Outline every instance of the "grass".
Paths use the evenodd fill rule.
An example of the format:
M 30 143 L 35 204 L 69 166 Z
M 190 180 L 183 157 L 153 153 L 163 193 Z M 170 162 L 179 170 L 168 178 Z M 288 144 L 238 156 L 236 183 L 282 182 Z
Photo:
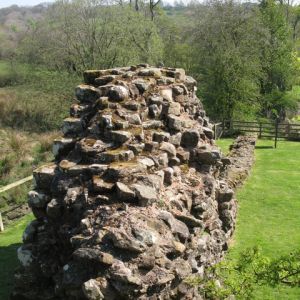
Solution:
M 274 258 L 287 254 L 300 248 L 300 217 L 299 219 L 300 208 L 300 143 L 295 142 L 279 141 L 277 149 L 263 147 L 273 147 L 273 141 L 259 140 L 255 151 L 256 161 L 250 177 L 245 184 L 237 193 L 237 197 L 239 204 L 237 227 L 234 235 L 234 239 L 229 253 L 229 257 L 235 259 L 239 253 L 247 248 L 257 245 L 262 249 L 262 254 Z M 254 299 L 273 300 L 286 299 L 293 300 L 300 299 L 300 288 L 291 288 L 284 286 L 280 286 L 273 288 L 266 286 L 257 286 L 255 290 Z M 229 144 L 227 140 L 221 140 L 217 142 L 221 147 L 225 147 Z
M 40 165 L 53 159 L 51 152 L 51 147 L 53 139 L 59 135 L 58 131 L 64 118 L 68 115 L 70 104 L 73 100 L 73 90 L 76 83 L 80 82 L 77 76 L 68 74 L 48 71 L 23 64 L 18 64 L 2 61 L 0 61 L 0 187 L 31 175 L 33 170 Z M 6 207 L 9 203 L 24 202 L 29 188 L 28 184 L 20 187 L 4 195 L 0 199 L 0 208 Z
M 11 64 L 10 62 L 0 61 L 0 125 L 21 130 L 28 130 L 31 132 L 45 132 L 51 130 L 58 130 L 62 124 L 62 120 L 68 115 L 69 108 L 72 102 L 73 104 L 74 88 L 82 80 L 77 75 L 54 71 L 48 71 L 42 68 L 17 63 Z
M 229 150 L 229 146 L 233 143 L 234 139 L 230 138 L 222 138 L 224 139 L 220 139 L 216 141 L 217 145 L 221 148 L 221 150 L 224 155 L 228 154 Z
M 0 299 L 5 300 L 9 299 L 9 295 L 13 286 L 13 274 L 15 269 L 18 265 L 17 255 L 16 253 L 17 249 L 20 245 L 22 240 L 22 234 L 26 226 L 33 218 L 31 214 L 24 217 L 16 223 L 11 225 L 2 233 L 0 233 L 0 265 L 1 269 L 0 276 Z
M 29 134 L 29 133 L 16 130 L 0 129 L 0 187 L 4 186 L 31 175 L 33 170 L 39 166 L 44 164 L 52 160 L 53 156 L 51 152 L 52 140 L 60 134 L 56 131 L 47 133 L 37 134 Z M 27 197 L 26 196 L 31 186 L 32 183 L 24 184 L 0 196 L 0 208 L 4 209 L 11 204 L 25 202 Z

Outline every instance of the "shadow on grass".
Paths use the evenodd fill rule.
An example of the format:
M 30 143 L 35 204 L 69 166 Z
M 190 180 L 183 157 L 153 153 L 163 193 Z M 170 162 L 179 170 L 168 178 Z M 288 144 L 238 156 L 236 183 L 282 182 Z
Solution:
M 275 147 L 271 146 L 255 146 L 255 149 L 272 149 Z
M 14 282 L 14 278 L 13 275 L 15 270 L 18 265 L 17 254 L 17 250 L 21 245 L 20 243 L 16 243 L 5 247 L 4 246 L 0 247 L 0 299 L 3 300 L 8 300 L 13 287 Z

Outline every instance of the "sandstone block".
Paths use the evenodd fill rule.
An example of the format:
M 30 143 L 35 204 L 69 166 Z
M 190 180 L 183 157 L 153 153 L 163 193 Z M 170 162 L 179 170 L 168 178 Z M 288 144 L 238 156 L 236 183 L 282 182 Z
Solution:
M 212 139 L 213 139 L 214 135 L 214 134 L 213 130 L 207 127 L 203 127 L 203 131 L 207 138 Z
M 177 116 L 173 115 L 169 115 L 168 118 L 168 126 L 171 130 L 180 131 L 182 128 L 183 123 L 181 118 Z
M 182 133 L 181 144 L 183 147 L 192 148 L 196 147 L 197 146 L 200 139 L 199 131 L 191 129 L 192 130 L 187 130 Z
M 120 102 L 128 99 L 129 95 L 129 92 L 127 88 L 123 86 L 119 85 L 120 86 L 112 86 L 108 91 L 107 95 L 110 100 Z
M 153 141 L 160 143 L 164 142 L 168 142 L 170 138 L 170 133 L 166 132 L 154 132 L 153 135 Z
M 110 133 L 111 137 L 114 142 L 122 144 L 128 141 L 132 136 L 132 134 L 131 133 L 127 131 L 123 131 L 119 130 L 120 131 L 111 131 Z
M 175 157 L 176 155 L 176 149 L 174 145 L 170 143 L 166 142 L 162 142 L 160 147 L 160 151 L 161 150 L 167 153 L 169 157 Z
M 62 130 L 65 135 L 73 134 L 77 134 L 81 133 L 84 129 L 84 126 L 82 120 L 79 118 L 74 118 L 70 117 L 65 119 L 63 125 Z
M 131 187 L 133 187 L 136 193 L 136 195 L 139 201 L 139 205 L 144 206 L 148 206 L 157 201 L 157 192 L 152 188 L 144 185 L 136 184 L 135 184 Z
M 51 218 L 57 218 L 61 216 L 61 208 L 62 208 L 60 204 L 58 203 L 57 199 L 52 199 L 48 204 L 46 209 L 47 215 Z
M 44 166 L 37 169 L 33 172 L 34 182 L 35 180 L 35 185 L 42 189 L 44 189 L 48 190 L 50 187 L 55 175 L 55 173 L 57 166 L 55 165 L 47 165 L 49 166 Z
M 109 192 L 113 189 L 114 185 L 114 183 L 106 182 L 104 180 L 97 176 L 93 176 L 93 189 L 98 192 Z
M 126 185 L 121 182 L 117 182 L 116 185 L 117 194 L 120 201 L 131 202 L 134 200 L 135 196 L 135 192 L 132 190 Z
M 94 84 L 95 79 L 99 77 L 100 76 L 107 74 L 108 73 L 104 71 L 106 70 L 86 70 L 86 72 L 85 70 L 83 74 L 84 80 L 84 82 L 87 84 Z
M 92 279 L 89 280 L 85 282 L 84 283 L 82 287 L 83 292 L 87 300 L 100 300 L 104 299 L 104 297 L 102 293 L 96 280 Z
M 71 138 L 63 138 L 59 139 L 55 139 L 53 142 L 52 152 L 55 157 L 59 156 L 60 155 L 65 154 L 73 148 L 75 144 L 75 140 Z
M 165 221 L 171 229 L 172 233 L 176 234 L 181 238 L 185 240 L 186 239 L 189 237 L 189 230 L 185 223 L 182 222 L 176 219 L 170 212 L 166 211 L 161 211 L 157 217 Z
M 134 80 L 133 83 L 137 88 L 141 94 L 142 94 L 149 89 L 149 83 L 144 80 L 140 79 L 136 79 L 138 80 Z
M 105 85 L 112 82 L 117 76 L 115 75 L 104 75 L 106 76 L 99 77 L 94 80 L 94 84 L 97 86 L 100 86 Z
M 87 102 L 92 103 L 99 99 L 101 95 L 101 92 L 96 88 L 92 86 L 86 85 L 79 85 L 75 90 L 75 94 L 77 98 L 80 102 Z

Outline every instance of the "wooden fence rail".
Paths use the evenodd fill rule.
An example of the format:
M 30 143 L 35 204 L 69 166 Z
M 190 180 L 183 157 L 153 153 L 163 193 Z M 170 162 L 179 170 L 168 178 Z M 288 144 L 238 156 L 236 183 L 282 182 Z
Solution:
M 0 194 L 10 190 L 16 187 L 29 181 L 33 179 L 32 175 L 25 178 L 8 185 L 4 187 L 0 188 Z
M 225 120 L 221 123 L 215 123 L 214 128 L 215 139 L 218 139 L 223 134 L 230 131 L 236 131 L 244 133 L 256 133 L 258 136 L 258 138 L 274 138 L 275 143 L 273 144 L 276 149 L 278 139 L 280 138 L 284 139 L 300 141 L 300 124 L 292 123 L 279 123 L 278 121 L 270 122 L 262 121 L 264 122 L 254 121 Z
M 1 194 L 10 190 L 14 188 L 32 180 L 33 178 L 33 176 L 32 175 L 27 177 L 10 184 L 1 188 L 0 189 L 0 194 Z M 4 226 L 1 211 L 0 214 L 0 232 L 4 231 Z

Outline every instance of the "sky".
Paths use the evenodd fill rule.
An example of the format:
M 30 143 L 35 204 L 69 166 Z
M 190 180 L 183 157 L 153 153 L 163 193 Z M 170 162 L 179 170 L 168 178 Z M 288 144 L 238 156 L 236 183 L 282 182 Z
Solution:
M 50 3 L 56 1 L 54 0 L 0 0 L 0 8 L 8 7 L 15 4 L 19 6 L 33 6 L 42 3 Z M 165 0 L 162 2 L 167 3 L 174 3 L 175 0 Z M 183 0 L 184 3 L 188 2 L 190 0 Z M 246 1 L 253 2 L 253 0 L 244 0 Z M 295 0 L 294 2 L 296 2 Z
M 39 4 L 43 2 L 54 2 L 54 0 L 0 0 L 0 8 L 7 7 L 15 4 L 21 6 L 31 6 Z
M 54 0 L 0 0 L 0 8 L 8 7 L 15 4 L 19 6 L 33 6 L 42 3 L 50 3 L 56 1 Z M 176 0 L 166 0 L 168 1 L 163 1 L 165 2 L 172 3 Z M 185 1 L 186 0 L 182 1 L 185 2 Z

